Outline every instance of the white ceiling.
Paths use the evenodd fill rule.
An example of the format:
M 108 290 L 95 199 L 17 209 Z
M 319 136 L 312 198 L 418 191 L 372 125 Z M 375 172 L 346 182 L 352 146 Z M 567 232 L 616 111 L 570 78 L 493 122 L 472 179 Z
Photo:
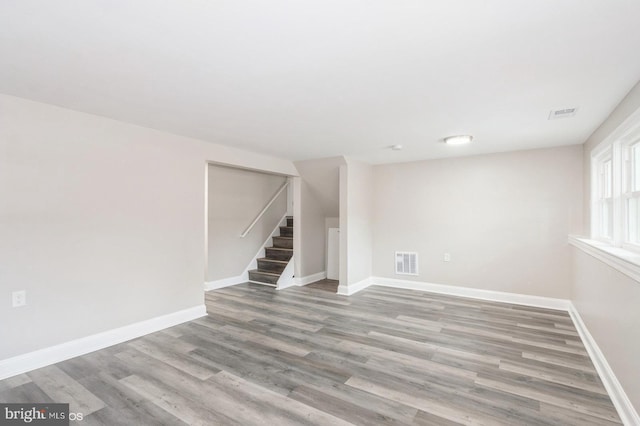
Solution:
M 163 130 L 297 160 L 347 154 L 373 163 L 402 161 L 582 143 L 640 78 L 640 0 L 413 0 L 223 1 L 207 0 L 1 0 L 0 5 L 0 92 Z M 473 145 L 450 147 L 440 142 L 444 136 L 463 133 L 475 135 Z M 576 118 L 547 121 L 551 108 L 580 107 Z M 393 143 L 405 145 L 401 153 L 387 149 Z

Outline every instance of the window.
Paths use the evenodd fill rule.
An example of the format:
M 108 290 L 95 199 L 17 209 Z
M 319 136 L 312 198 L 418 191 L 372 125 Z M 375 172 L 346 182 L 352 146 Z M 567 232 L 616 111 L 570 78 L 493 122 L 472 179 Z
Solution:
M 593 151 L 591 164 L 592 168 L 592 207 L 591 237 L 619 247 L 640 252 L 640 122 L 639 125 L 628 127 L 626 132 L 617 134 L 613 142 L 607 141 Z
M 594 201 L 594 237 L 612 242 L 613 236 L 613 178 L 612 155 L 612 150 L 610 149 L 597 156 L 594 162 L 595 175 L 597 180 Z
M 625 181 L 624 190 L 622 195 L 624 208 L 625 232 L 625 243 L 640 247 L 640 142 L 636 142 L 626 148 L 624 153 L 625 157 L 625 169 L 624 173 Z

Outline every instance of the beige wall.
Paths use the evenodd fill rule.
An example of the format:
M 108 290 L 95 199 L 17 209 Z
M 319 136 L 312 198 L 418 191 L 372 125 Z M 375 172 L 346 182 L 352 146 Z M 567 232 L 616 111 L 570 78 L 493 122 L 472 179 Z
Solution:
M 341 243 L 340 250 L 346 252 L 346 275 L 342 275 L 343 266 L 341 261 L 341 287 L 346 278 L 347 287 L 371 277 L 372 273 L 373 220 L 373 205 L 374 191 L 373 166 L 351 159 L 346 159 L 346 183 L 346 209 L 344 213 L 346 217 L 346 227 L 342 212 L 340 218 L 341 238 L 346 235 L 346 245 Z
M 578 249 L 574 248 L 572 300 L 585 323 L 637 411 L 640 411 L 640 339 L 638 339 L 640 327 L 640 283 L 630 278 Z M 589 235 L 589 221 L 590 201 L 589 197 L 590 179 L 590 157 L 592 149 L 605 139 L 627 118 L 640 108 L 640 84 L 638 84 L 630 92 L 610 116 L 594 133 L 584 145 L 584 179 L 585 197 L 584 210 L 585 214 L 584 235 Z
M 572 248 L 573 255 L 574 283 L 572 291 L 572 301 L 597 344 L 601 350 L 636 410 L 640 412 L 640 341 L 639 337 L 640 323 L 640 283 L 614 269 L 577 248 Z
M 202 304 L 205 263 L 205 162 L 209 160 L 285 174 L 297 174 L 291 162 L 249 152 L 195 140 L 10 96 L 0 95 L 0 343 L 0 360 L 9 357 Z M 11 291 L 26 290 L 28 305 L 11 309 Z
M 329 249 L 328 242 L 328 233 L 330 228 L 340 228 L 339 216 L 337 217 L 329 217 L 325 218 L 325 229 L 324 233 L 325 237 L 325 271 L 327 271 L 328 261 L 328 253 Z M 338 249 L 339 251 L 339 246 Z
M 300 161 L 294 163 L 300 176 L 300 205 L 299 214 L 295 221 L 299 221 L 301 235 L 299 256 L 295 259 L 300 263 L 298 273 L 300 278 L 325 271 L 326 263 L 326 218 L 339 216 L 339 166 L 346 163 L 343 157 L 333 157 L 323 159 Z
M 283 191 L 251 230 L 244 238 L 239 237 L 285 182 L 287 177 L 222 166 L 209 165 L 208 172 L 208 258 L 207 282 L 241 275 L 286 213 L 287 207 L 287 192 Z
M 340 230 L 339 241 L 339 287 L 347 288 L 348 284 L 348 274 L 347 270 L 348 252 L 348 212 L 347 208 L 348 202 L 348 173 L 346 161 L 339 169 L 339 226 Z
M 570 265 L 570 252 L 566 236 L 581 229 L 582 183 L 582 146 L 565 147 L 377 166 L 373 168 L 375 185 L 373 272 L 375 276 L 549 297 L 569 299 Z M 414 251 L 419 253 L 419 276 L 396 275 L 394 269 L 394 251 Z M 451 262 L 443 262 L 444 252 L 450 253 Z

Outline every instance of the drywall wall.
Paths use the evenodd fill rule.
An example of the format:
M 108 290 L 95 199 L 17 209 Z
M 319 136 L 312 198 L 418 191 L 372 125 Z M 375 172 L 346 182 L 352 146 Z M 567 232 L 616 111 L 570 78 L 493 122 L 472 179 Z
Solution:
M 582 146 L 565 147 L 378 166 L 374 167 L 375 197 L 374 210 L 374 276 L 484 289 L 547 297 L 569 298 L 570 256 L 567 235 L 581 229 L 582 208 Z M 419 253 L 419 276 L 396 275 L 394 269 L 394 251 L 411 251 Z M 451 261 L 444 262 L 444 253 L 450 253 Z
M 212 281 L 240 276 L 286 213 L 287 207 L 287 191 L 282 191 L 273 203 L 248 234 L 243 239 L 241 235 L 286 181 L 288 177 L 222 166 L 210 165 L 208 171 L 208 256 L 207 281 Z
M 346 275 L 343 279 L 342 269 L 340 286 L 344 288 L 344 279 L 346 279 L 347 288 L 370 278 L 372 274 L 372 262 L 373 230 L 374 189 L 373 166 L 351 159 L 346 159 L 346 225 L 341 212 L 340 220 L 341 238 L 346 234 L 346 251 L 341 241 L 340 250 L 346 252 Z M 352 290 L 346 290 L 349 294 Z
M 296 266 L 299 266 L 298 276 L 303 277 L 319 273 L 325 272 L 326 260 L 326 230 L 325 221 L 327 217 L 337 217 L 339 213 L 339 166 L 346 163 L 343 157 L 332 157 L 323 159 L 300 161 L 294 163 L 300 176 L 299 213 L 295 220 L 299 221 L 301 236 L 299 254 L 296 261 Z
M 610 365 L 636 410 L 640 413 L 640 378 L 638 374 L 640 354 L 640 342 L 637 337 L 640 326 L 640 284 L 600 261 L 583 252 L 579 248 L 574 248 L 572 300 L 576 308 Z M 589 236 L 590 200 L 590 152 L 631 115 L 640 108 L 640 82 L 629 93 L 612 113 L 584 144 L 584 177 L 585 199 L 584 206 L 585 218 L 583 234 Z
M 348 252 L 348 220 L 347 216 L 348 194 L 348 179 L 347 164 L 345 163 L 339 167 L 339 226 L 340 230 L 339 243 L 339 290 L 341 286 L 345 290 L 343 293 L 347 292 L 348 284 L 348 274 L 347 270 Z
M 572 246 L 573 257 L 574 281 L 572 292 L 572 301 L 592 336 L 601 350 L 636 410 L 640 412 L 640 376 L 638 376 L 640 355 L 640 339 L 638 339 L 638 331 L 640 327 L 640 283 L 625 275 L 579 249 Z
M 336 217 L 329 217 L 325 218 L 325 228 L 324 232 L 325 240 L 325 270 L 327 270 L 328 260 L 328 252 L 329 248 L 328 243 L 328 233 L 330 228 L 340 228 L 339 216 Z M 338 249 L 339 252 L 339 246 Z M 338 173 L 339 175 L 339 170 Z
M 0 341 L 0 360 L 6 358 L 202 304 L 205 263 L 205 173 L 207 160 L 283 174 L 297 174 L 291 162 L 232 148 L 178 136 L 53 106 L 0 94 Z M 15 290 L 27 290 L 27 306 L 11 309 L 11 292 Z

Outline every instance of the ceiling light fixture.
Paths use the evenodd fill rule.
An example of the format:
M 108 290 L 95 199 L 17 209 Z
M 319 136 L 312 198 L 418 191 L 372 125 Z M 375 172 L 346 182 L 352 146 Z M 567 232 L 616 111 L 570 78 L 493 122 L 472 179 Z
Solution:
M 469 143 L 473 140 L 473 136 L 469 135 L 458 135 L 454 136 L 451 136 L 444 138 L 444 142 L 448 145 L 460 145 Z
M 399 144 L 395 144 L 397 145 L 393 145 L 392 144 L 391 149 L 395 151 L 399 151 L 403 149 L 403 146 Z

